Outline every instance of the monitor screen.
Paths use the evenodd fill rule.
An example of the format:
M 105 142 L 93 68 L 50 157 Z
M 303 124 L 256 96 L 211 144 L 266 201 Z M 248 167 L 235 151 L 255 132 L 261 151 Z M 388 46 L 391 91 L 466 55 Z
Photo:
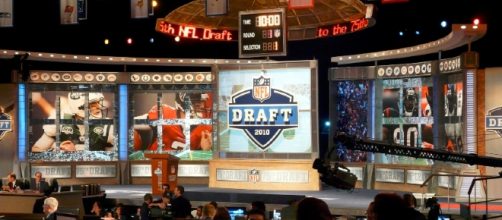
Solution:
M 438 218 L 438 220 L 450 220 L 451 218 L 451 216 L 449 215 L 439 215 Z
M 244 207 L 227 207 L 229 213 L 231 218 L 231 220 L 236 220 L 243 219 L 245 216 L 246 212 L 246 208 Z

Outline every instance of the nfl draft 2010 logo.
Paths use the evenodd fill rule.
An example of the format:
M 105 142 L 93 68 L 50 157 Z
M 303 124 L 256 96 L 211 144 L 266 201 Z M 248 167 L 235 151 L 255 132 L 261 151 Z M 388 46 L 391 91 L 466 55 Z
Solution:
M 298 104 L 294 101 L 294 96 L 285 91 L 273 88 L 271 88 L 271 79 L 263 76 L 253 79 L 253 88 L 237 92 L 231 96 L 231 100 L 228 105 L 228 120 L 229 128 L 243 130 L 250 140 L 263 151 L 267 150 L 282 132 L 285 129 L 298 128 Z
M 1 105 L 0 108 L 0 140 L 2 140 L 6 134 L 8 132 L 12 131 L 12 118 L 10 114 L 4 113 L 4 109 Z
M 485 128 L 486 126 L 486 130 L 491 130 L 495 132 L 501 137 L 502 137 L 502 107 L 498 107 L 488 111 L 488 113 L 485 117 L 486 121 Z

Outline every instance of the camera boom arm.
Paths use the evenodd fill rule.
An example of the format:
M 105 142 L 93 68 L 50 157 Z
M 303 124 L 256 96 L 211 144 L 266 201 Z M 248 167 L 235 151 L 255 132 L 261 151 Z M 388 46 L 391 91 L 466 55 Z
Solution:
M 488 156 L 479 156 L 476 154 L 463 154 L 437 150 L 418 148 L 395 144 L 390 144 L 379 141 L 357 138 L 341 132 L 335 135 L 334 142 L 343 144 L 347 149 L 379 153 L 406 156 L 417 158 L 423 158 L 451 162 L 462 163 L 472 165 L 481 165 L 495 167 L 502 167 L 502 159 Z

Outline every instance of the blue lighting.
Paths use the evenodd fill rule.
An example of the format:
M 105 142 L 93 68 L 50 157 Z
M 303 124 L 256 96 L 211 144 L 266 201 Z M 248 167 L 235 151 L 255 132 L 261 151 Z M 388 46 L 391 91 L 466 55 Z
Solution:
M 18 157 L 19 161 L 25 161 L 26 149 L 26 131 L 27 133 L 26 124 L 26 93 L 25 84 L 19 84 L 18 87 Z
M 420 31 L 416 30 L 418 31 L 415 31 L 416 36 L 417 35 L 420 35 Z
M 403 36 L 404 34 L 404 32 L 403 31 L 399 31 L 399 36 Z
M 155 41 L 153 37 L 152 38 L 151 37 L 149 41 L 151 42 L 149 43 L 154 43 Z
M 445 28 L 447 26 L 447 22 L 443 20 L 440 24 L 441 24 L 441 27 Z
M 327 127 L 330 127 L 331 124 L 330 121 L 327 121 L 323 124 Z
M 127 159 L 128 137 L 128 86 L 126 85 L 119 85 L 119 140 L 119 160 L 125 160 Z

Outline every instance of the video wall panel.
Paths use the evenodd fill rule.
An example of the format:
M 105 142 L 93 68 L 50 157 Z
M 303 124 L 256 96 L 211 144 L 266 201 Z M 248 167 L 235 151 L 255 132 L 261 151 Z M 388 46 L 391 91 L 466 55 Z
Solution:
M 433 111 L 433 93 L 431 77 L 417 77 L 415 78 L 385 79 L 382 82 L 382 139 L 384 142 L 398 144 L 413 147 L 434 149 L 433 132 L 433 120 L 436 115 Z M 384 155 L 382 159 L 384 163 L 402 163 L 406 164 L 413 163 L 424 164 L 426 160 L 414 160 L 413 162 L 407 157 L 402 157 L 390 155 Z
M 28 89 L 29 101 L 28 115 L 30 119 L 29 123 L 28 160 L 33 161 L 118 161 L 118 146 L 116 110 L 117 112 L 116 86 L 111 84 L 31 84 Z
M 335 128 L 337 132 L 344 132 L 349 135 L 359 138 L 367 137 L 368 133 L 367 124 L 368 126 L 369 96 L 369 81 L 361 80 L 355 80 L 353 81 L 337 81 L 335 85 L 337 89 L 336 98 L 336 117 L 337 119 Z M 344 146 L 337 146 L 337 155 L 340 160 L 348 162 L 366 162 L 368 152 L 347 150 Z
M 218 77 L 218 110 L 217 114 L 219 151 L 226 153 L 245 153 L 290 154 L 301 154 L 310 155 L 313 151 L 313 123 L 317 116 L 313 111 L 313 99 L 316 100 L 316 96 L 311 92 L 317 82 L 313 76 L 314 70 L 307 64 L 305 67 L 272 68 L 240 69 L 241 68 L 220 70 Z
M 183 88 L 161 88 L 162 86 L 131 85 L 130 101 L 133 114 L 131 130 L 131 138 L 132 142 L 128 151 L 129 160 L 140 160 L 145 159 L 144 153 L 149 151 L 154 152 L 167 152 L 177 156 L 184 160 L 208 160 L 212 158 L 213 142 L 213 109 L 213 95 L 210 85 L 200 86 L 186 86 Z
M 458 79 L 452 79 L 447 83 L 443 85 L 444 97 L 444 120 L 445 142 L 443 145 L 446 151 L 462 153 L 463 151 L 463 141 L 462 139 L 464 135 L 463 124 L 462 110 L 463 104 L 463 82 Z

